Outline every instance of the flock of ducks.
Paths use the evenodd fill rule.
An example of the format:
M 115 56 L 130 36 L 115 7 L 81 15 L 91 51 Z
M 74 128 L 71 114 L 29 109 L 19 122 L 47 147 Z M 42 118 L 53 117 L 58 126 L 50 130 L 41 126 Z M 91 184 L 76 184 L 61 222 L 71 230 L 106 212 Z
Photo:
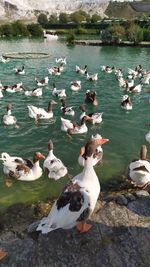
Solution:
M 83 168 L 82 172 L 72 178 L 62 191 L 59 197 L 53 206 L 49 215 L 41 220 L 36 230 L 40 231 L 44 234 L 59 228 L 67 229 L 76 226 L 80 233 L 88 231 L 92 227 L 86 221 L 94 210 L 100 191 L 100 183 L 95 171 L 94 166 L 101 162 L 103 157 L 103 152 L 102 145 L 108 142 L 110 139 L 103 138 L 99 133 L 89 139 L 85 144 L 85 146 L 80 148 L 80 153 L 78 157 L 78 162 Z M 48 178 L 57 180 L 65 176 L 68 172 L 67 168 L 60 159 L 54 155 L 54 146 L 52 140 L 48 141 L 48 154 L 46 158 L 41 152 L 36 152 L 33 156 L 33 160 L 21 158 L 22 157 L 12 156 L 2 151 L 0 159 L 3 163 L 3 171 L 6 176 L 22 181 L 31 181 L 39 179 L 44 171 Z M 75 113 L 73 107 L 67 106 L 65 102 L 66 97 L 66 93 L 65 89 L 57 89 L 55 84 L 52 85 L 52 96 L 57 97 L 61 104 L 60 110 L 62 115 L 60 128 L 69 135 L 86 133 L 88 130 L 86 123 L 89 122 L 93 125 L 101 123 L 103 119 L 103 112 L 98 112 L 87 114 L 85 105 L 89 103 L 94 106 L 98 106 L 98 102 L 96 92 L 91 90 L 87 90 L 85 96 L 85 104 L 79 106 L 81 113 L 79 123 L 73 120 L 69 120 L 65 115 L 74 117 Z M 120 104 L 121 108 L 128 110 L 132 110 L 132 102 L 130 96 L 126 93 L 140 93 L 142 89 L 143 85 L 149 85 L 150 79 L 150 72 L 143 69 L 140 64 L 133 69 L 128 69 L 128 78 L 125 79 L 122 69 L 118 69 L 108 66 L 101 66 L 102 71 L 108 73 L 114 72 L 119 86 L 125 91 Z M 139 188 L 145 188 L 150 182 L 150 162 L 146 157 L 147 152 L 146 147 L 142 145 L 139 158 L 131 162 L 128 167 L 128 181 Z M 38 87 L 30 91 L 25 90 L 22 83 L 11 86 L 6 86 L 0 85 L 1 98 L 4 91 L 13 92 L 23 91 L 28 96 L 42 96 L 42 87 L 49 83 L 49 77 L 47 76 L 41 80 L 35 79 L 36 84 Z M 47 110 L 33 105 L 28 105 L 28 115 L 37 122 L 42 119 L 49 119 L 53 118 L 53 107 L 57 104 L 55 100 L 50 100 L 48 104 Z M 59 65 L 48 69 L 48 75 L 61 75 L 63 71 L 64 67 L 67 63 L 66 58 L 57 58 L 55 62 Z M 17 127 L 17 120 L 12 114 L 12 104 L 7 104 L 7 113 L 3 117 L 3 122 L 5 126 L 13 125 Z M 98 73 L 89 75 L 87 65 L 83 68 L 76 66 L 75 69 L 76 73 L 85 76 L 87 80 L 94 82 L 98 80 Z M 70 90 L 77 91 L 81 89 L 81 81 L 77 80 L 70 83 Z M 16 75 L 25 75 L 25 70 L 24 66 L 20 69 L 15 69 Z M 148 134 L 145 139 L 150 143 L 150 134 Z M 44 160 L 42 169 L 39 163 L 41 159 Z

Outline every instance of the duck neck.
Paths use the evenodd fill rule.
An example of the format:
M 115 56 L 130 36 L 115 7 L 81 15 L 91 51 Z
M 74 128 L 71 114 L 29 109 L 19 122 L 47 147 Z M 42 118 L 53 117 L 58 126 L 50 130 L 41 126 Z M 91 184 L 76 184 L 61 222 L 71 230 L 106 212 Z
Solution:
M 51 149 L 50 151 L 49 149 L 48 157 L 53 157 L 54 156 L 53 151 L 53 149 Z
M 11 109 L 8 109 L 7 114 L 10 115 L 11 115 Z
M 36 160 L 33 165 L 32 170 L 35 170 L 39 168 L 40 167 L 39 164 L 39 160 Z
M 93 156 L 89 157 L 88 156 L 85 160 L 85 162 L 83 172 L 84 174 L 88 172 L 89 174 L 89 172 L 93 172 L 94 171 L 95 173 L 93 166 Z
M 50 103 L 48 104 L 48 108 L 47 112 L 50 113 L 52 112 L 52 105 L 53 107 L 52 103 Z

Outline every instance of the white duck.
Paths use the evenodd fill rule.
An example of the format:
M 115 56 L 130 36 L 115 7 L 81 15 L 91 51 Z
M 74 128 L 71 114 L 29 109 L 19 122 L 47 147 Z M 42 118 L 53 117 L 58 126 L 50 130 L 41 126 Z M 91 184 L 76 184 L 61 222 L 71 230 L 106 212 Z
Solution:
M 132 103 L 130 97 L 128 95 L 124 95 L 122 98 L 121 107 L 124 109 L 128 110 L 132 110 Z
M 30 90 L 27 90 L 24 92 L 26 96 L 35 96 L 39 97 L 42 96 L 42 92 L 43 94 L 42 89 L 43 88 L 35 88 L 35 89 L 28 91 Z
M 12 108 L 12 104 L 8 104 L 7 107 L 7 115 L 6 113 L 3 117 L 3 123 L 5 126 L 12 125 L 14 125 L 17 129 L 19 126 L 17 124 L 17 120 L 15 116 L 13 116 L 11 112 Z
M 37 121 L 39 119 L 49 119 L 53 118 L 53 113 L 52 109 L 55 104 L 57 104 L 54 100 L 50 100 L 48 104 L 48 107 L 47 112 L 45 109 L 36 107 L 37 106 L 30 105 L 26 106 L 28 107 L 29 115 L 29 117 L 35 119 Z
M 85 123 L 86 118 L 84 118 L 81 120 L 81 124 L 80 125 L 76 122 L 71 121 L 63 118 L 61 116 L 61 130 L 67 132 L 69 135 L 74 134 L 80 134 L 85 133 L 89 130 L 88 129 Z
M 64 99 L 61 99 L 61 112 L 65 115 L 74 116 L 75 114 L 75 112 L 72 107 L 66 106 L 65 101 Z
M 102 138 L 102 136 L 98 134 L 97 133 L 94 137 L 92 134 L 92 136 L 88 143 L 92 142 L 94 141 L 97 146 L 96 150 L 93 156 L 93 166 L 94 166 L 100 162 L 101 161 L 102 161 L 103 154 L 103 150 L 101 146 L 110 140 L 108 139 L 106 139 Z M 84 166 L 85 162 L 84 154 L 85 152 L 85 147 L 81 147 L 80 152 L 80 156 L 79 154 L 78 161 L 79 165 Z
M 56 180 L 60 179 L 60 178 L 65 176 L 67 173 L 68 172 L 66 167 L 64 165 L 61 160 L 56 157 L 53 152 L 53 143 L 50 139 L 48 145 L 48 147 L 49 153 L 45 160 L 44 159 L 43 168 L 46 172 L 48 176 L 48 178 L 50 178 Z
M 3 56 L 0 56 L 0 62 L 5 63 L 9 62 L 10 60 L 7 58 Z
M 15 84 L 11 86 L 3 86 L 3 90 L 4 90 L 10 93 L 20 92 L 24 91 L 23 84 L 22 82 Z
M 47 69 L 50 75 L 54 75 L 58 76 L 62 74 L 61 73 L 63 70 L 63 66 L 55 66 Z
M 87 73 L 87 80 L 93 81 L 97 81 L 98 79 L 98 73 L 97 73 L 90 75 Z
M 66 98 L 66 94 L 65 89 L 57 89 L 55 83 L 53 83 L 53 86 L 52 95 L 58 97 L 59 99 L 64 98 Z
M 43 86 L 48 85 L 49 79 L 49 78 L 47 75 L 46 77 L 40 80 L 39 81 L 36 77 L 35 80 L 37 85 L 39 86 Z
M 74 91 L 79 91 L 77 90 L 81 89 L 81 81 L 72 81 L 70 84 L 70 89 Z
M 77 73 L 84 74 L 88 73 L 87 72 L 87 65 L 85 65 L 83 69 L 81 68 L 77 65 L 76 65 L 75 69 Z
M 56 63 L 60 63 L 66 65 L 67 61 L 66 63 L 66 57 L 62 58 L 56 58 L 55 61 Z
M 133 86 L 128 88 L 127 91 L 129 91 L 131 93 L 140 93 L 142 89 L 143 85 L 141 84 L 137 84 L 139 85 Z
M 32 181 L 36 180 L 41 177 L 42 173 L 43 173 L 42 169 L 39 164 L 39 159 L 45 159 L 45 156 L 39 152 L 36 152 L 33 158 L 33 162 L 30 160 L 23 160 L 15 159 L 13 162 L 12 158 L 10 161 L 9 159 L 4 161 L 3 163 L 4 167 L 3 170 L 5 175 L 9 176 L 11 178 L 16 178 L 17 180 L 24 181 Z
M 112 72 L 114 69 L 114 67 L 106 66 L 102 65 L 104 66 L 101 66 L 101 70 L 107 73 L 112 73 Z
M 81 116 L 80 114 L 80 119 L 81 121 L 83 117 L 86 117 L 86 121 L 91 122 L 94 126 L 94 124 L 98 124 L 102 122 L 103 118 L 102 119 L 103 112 L 99 113 L 98 112 L 86 114 L 85 106 L 83 105 L 82 104 L 79 108 L 82 112 Z
M 71 182 L 67 184 L 57 200 L 54 204 L 48 216 L 42 219 L 39 224 L 36 230 L 40 231 L 44 234 L 60 228 L 68 229 L 76 226 L 80 233 L 86 232 L 93 226 L 86 223 L 86 221 L 92 213 L 95 207 L 100 191 L 100 185 L 99 180 L 94 170 L 93 165 L 93 155 L 95 152 L 96 147 L 94 143 L 86 146 L 85 153 L 85 165 L 82 172 L 73 178 Z
M 140 188 L 144 188 L 148 185 L 150 184 L 150 162 L 147 158 L 146 160 L 147 150 L 147 149 L 145 145 L 142 145 L 141 147 L 140 154 L 140 158 L 136 160 L 134 160 L 129 164 L 128 169 L 128 174 L 129 182 L 134 185 Z
M 15 68 L 14 69 L 16 74 L 24 75 L 25 73 L 25 69 L 23 65 L 21 69 Z

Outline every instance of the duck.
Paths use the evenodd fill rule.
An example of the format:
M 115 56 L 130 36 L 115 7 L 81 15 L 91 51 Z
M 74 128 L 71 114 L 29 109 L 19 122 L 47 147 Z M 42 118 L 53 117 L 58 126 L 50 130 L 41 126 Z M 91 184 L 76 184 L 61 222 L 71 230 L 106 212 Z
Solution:
M 150 160 L 149 160 L 146 158 L 147 154 L 147 149 L 146 145 L 142 145 L 140 151 L 140 155 L 139 159 L 136 159 L 131 162 L 128 167 L 128 179 L 130 183 L 139 188 L 146 188 L 150 183 Z
M 79 81 L 75 80 L 77 81 L 72 81 L 70 84 L 70 89 L 74 91 L 79 91 L 77 90 L 81 89 L 81 81 Z
M 57 89 L 55 83 L 53 83 L 53 86 L 52 95 L 58 97 L 59 99 L 66 98 L 66 94 L 65 89 Z
M 55 61 L 56 63 L 60 63 L 66 65 L 67 64 L 66 57 L 61 57 L 63 58 L 56 58 Z
M 81 124 L 78 124 L 77 122 L 66 119 L 65 119 L 61 117 L 61 130 L 68 133 L 68 135 L 77 134 L 82 134 L 87 132 L 88 130 L 88 129 L 85 123 L 86 119 L 86 117 L 85 117 L 81 120 Z
M 50 75 L 57 75 L 57 76 L 61 75 L 61 73 L 63 70 L 63 66 L 55 66 L 47 69 Z
M 85 74 L 87 73 L 87 65 L 85 65 L 83 69 L 81 68 L 77 65 L 75 67 L 76 73 Z
M 128 88 L 127 91 L 129 91 L 131 93 L 140 93 L 142 89 L 143 85 L 141 84 L 137 84 L 139 85 L 133 86 Z
M 2 54 L 0 57 L 0 62 L 5 63 L 9 62 L 10 60 L 4 56 Z
M 94 105 L 95 106 L 99 105 L 98 104 L 98 102 L 96 98 L 96 92 L 94 91 L 87 90 L 86 93 L 85 97 L 85 101 Z
M 8 161 L 10 162 L 13 161 L 11 162 L 16 161 L 18 160 L 23 162 L 23 159 L 20 157 L 16 156 L 12 156 L 6 152 L 2 152 L 1 154 L 0 161 L 1 159 L 4 163 L 6 161 L 7 162 Z
M 35 96 L 39 97 L 42 96 L 42 92 L 43 94 L 42 89 L 43 88 L 38 87 L 40 88 L 33 88 L 35 89 L 28 91 L 30 90 L 27 90 L 24 92 L 26 96 Z
M 25 69 L 23 65 L 21 69 L 15 68 L 14 69 L 16 74 L 24 75 L 25 73 Z
M 39 164 L 39 160 L 41 159 L 45 159 L 45 157 L 42 153 L 38 152 L 34 153 L 33 162 L 30 160 L 23 160 L 23 161 L 18 159 L 12 160 L 10 161 L 9 159 L 4 161 L 3 164 L 4 167 L 3 168 L 4 174 L 11 178 L 14 178 L 20 181 L 33 181 L 39 179 L 42 175 L 43 172 L 42 169 Z
M 98 79 L 98 73 L 97 73 L 90 75 L 88 73 L 86 74 L 87 76 L 87 80 L 93 81 L 97 81 Z
M 40 80 L 39 81 L 36 77 L 35 80 L 37 85 L 39 86 L 43 86 L 48 85 L 49 79 L 49 78 L 47 75 L 46 77 Z
M 130 97 L 128 95 L 124 95 L 122 98 L 121 107 L 124 109 L 128 110 L 132 110 L 132 103 Z
M 119 87 L 123 87 L 126 88 L 127 87 L 127 83 L 125 79 L 123 77 L 119 77 L 118 79 L 119 85 Z
M 103 157 L 103 152 L 102 145 L 109 141 L 109 139 L 103 138 L 101 138 L 103 137 L 99 134 L 94 135 L 96 136 L 92 135 L 90 140 L 89 141 L 89 142 L 93 141 L 98 145 L 95 152 L 93 156 L 93 166 L 94 166 L 101 162 Z M 81 147 L 80 152 L 80 156 L 79 154 L 78 161 L 79 165 L 84 166 L 85 162 L 84 154 L 85 152 L 85 147 Z
M 81 121 L 82 119 L 82 118 L 86 116 L 86 121 L 90 122 L 94 125 L 95 124 L 101 123 L 103 119 L 102 118 L 103 112 L 99 113 L 98 112 L 86 114 L 86 110 L 84 105 L 80 105 L 79 109 L 83 112 L 82 113 L 80 116 Z
M 3 124 L 6 126 L 10 125 L 14 125 L 16 127 L 14 128 L 19 128 L 19 126 L 17 124 L 17 120 L 15 116 L 13 116 L 11 111 L 12 111 L 13 104 L 12 106 L 12 104 L 8 104 L 6 108 L 7 108 L 7 115 L 6 113 L 3 117 Z
M 101 70 L 107 73 L 112 73 L 112 72 L 114 69 L 114 67 L 106 66 L 102 65 L 104 66 L 101 66 Z
M 52 109 L 55 104 L 57 104 L 54 100 L 50 100 L 48 104 L 48 108 L 47 111 L 45 109 L 36 107 L 37 106 L 30 105 L 26 106 L 28 107 L 29 115 L 30 118 L 34 118 L 35 120 L 36 121 L 40 119 L 49 119 L 53 118 L 53 113 Z
M 93 142 L 86 144 L 84 158 L 85 156 L 85 164 L 83 169 L 81 173 L 72 178 L 72 179 L 64 188 L 61 193 L 59 197 L 54 204 L 48 216 L 43 218 L 37 226 L 36 231 L 41 231 L 43 235 L 60 228 L 67 229 L 72 228 L 76 226 L 76 229 L 80 232 L 78 233 L 83 233 L 87 232 L 91 229 L 92 225 L 86 222 L 89 217 L 93 212 L 100 193 L 100 185 L 98 177 L 93 167 L 93 156 L 95 152 L 96 148 L 96 144 Z
M 130 75 L 134 75 L 136 78 L 138 74 L 138 71 L 136 70 L 134 70 L 130 68 L 128 68 L 128 74 Z
M 75 112 L 72 107 L 70 107 L 66 106 L 65 101 L 64 99 L 61 99 L 61 112 L 65 115 L 74 116 L 75 114 Z
M 24 91 L 23 83 L 21 82 L 16 84 L 15 84 L 11 86 L 3 86 L 3 90 L 8 91 L 6 92 L 12 93 Z
M 60 179 L 60 178 L 65 176 L 66 175 L 68 171 L 64 164 L 63 164 L 61 160 L 54 155 L 53 150 L 54 146 L 52 140 L 49 140 L 48 145 L 48 151 L 49 151 L 48 155 L 45 159 L 43 164 L 43 168 L 47 174 L 48 178 L 50 178 L 56 180 Z

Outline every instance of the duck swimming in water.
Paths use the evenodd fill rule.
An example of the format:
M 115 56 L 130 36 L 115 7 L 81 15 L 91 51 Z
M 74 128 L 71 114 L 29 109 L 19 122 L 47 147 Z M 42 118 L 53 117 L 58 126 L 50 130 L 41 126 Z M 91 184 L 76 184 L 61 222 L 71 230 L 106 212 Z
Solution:
M 44 159 L 43 167 L 45 171 L 47 174 L 48 178 L 50 178 L 56 180 L 60 179 L 60 178 L 65 176 L 67 173 L 68 172 L 66 167 L 64 165 L 61 160 L 56 157 L 53 152 L 53 144 L 52 140 L 49 140 L 48 145 L 48 149 L 49 153 L 45 160 Z
M 139 159 L 136 159 L 131 162 L 128 167 L 128 178 L 130 183 L 137 187 L 142 188 L 146 188 L 150 183 L 150 160 L 149 160 L 146 158 L 147 154 L 147 149 L 146 145 L 142 145 L 140 151 L 140 155 Z

